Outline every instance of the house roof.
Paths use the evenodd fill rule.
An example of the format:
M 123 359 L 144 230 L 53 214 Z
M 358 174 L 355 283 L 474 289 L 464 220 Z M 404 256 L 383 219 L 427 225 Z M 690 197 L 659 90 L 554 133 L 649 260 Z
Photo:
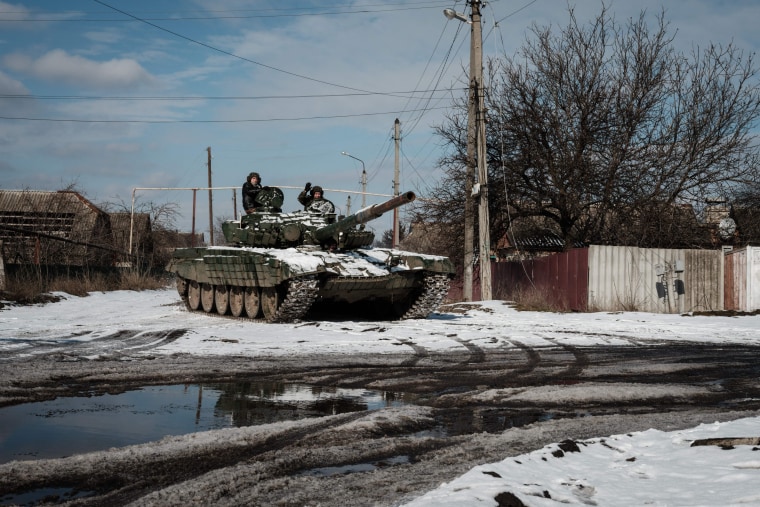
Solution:
M 25 190 L 21 191 L 9 190 L 0 190 L 0 237 L 33 234 L 46 234 L 79 241 L 89 240 L 98 221 L 103 221 L 107 215 L 91 202 L 75 191 L 58 191 L 54 192 Z

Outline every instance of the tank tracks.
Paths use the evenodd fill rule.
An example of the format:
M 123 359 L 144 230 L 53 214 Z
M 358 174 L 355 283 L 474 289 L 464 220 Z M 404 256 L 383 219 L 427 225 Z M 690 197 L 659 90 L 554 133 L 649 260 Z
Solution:
M 402 320 L 409 319 L 426 318 L 438 308 L 448 293 L 449 289 L 449 278 L 447 274 L 433 273 L 431 274 L 425 274 L 423 282 L 424 286 L 422 292 L 405 313 L 400 317 Z
M 300 319 L 306 314 L 316 299 L 318 294 L 318 280 L 314 277 L 306 277 L 302 278 L 296 278 L 289 281 L 287 292 L 284 298 L 277 309 L 274 317 L 268 321 L 272 322 L 289 322 Z
M 290 279 L 286 290 L 273 304 L 277 306 L 268 310 L 269 316 L 264 318 L 236 317 L 229 315 L 229 311 L 222 315 L 213 310 L 204 313 L 227 318 L 283 323 L 296 321 L 302 318 L 309 310 L 318 297 L 319 281 L 315 276 Z M 422 292 L 411 303 L 408 308 L 402 308 L 399 314 L 401 320 L 426 318 L 438 308 L 448 293 L 449 287 L 449 278 L 446 274 L 434 273 L 428 273 L 424 275 Z M 186 308 L 190 311 L 205 312 L 202 307 L 194 311 L 188 299 L 188 284 L 186 280 L 178 277 L 177 282 L 177 289 Z M 262 306 L 267 303 L 262 300 Z
M 201 307 L 194 311 L 190 303 L 188 293 L 188 281 L 177 277 L 177 290 L 187 310 L 195 313 L 200 312 L 219 317 L 241 320 L 268 322 L 291 322 L 300 319 L 308 312 L 318 295 L 318 281 L 316 277 L 310 276 L 288 280 L 286 292 L 275 301 L 276 308 L 272 309 L 270 318 L 260 318 L 261 310 L 257 313 L 257 318 L 243 316 L 235 317 L 228 311 L 221 315 L 216 310 L 206 311 Z M 262 300 L 261 305 L 267 304 Z

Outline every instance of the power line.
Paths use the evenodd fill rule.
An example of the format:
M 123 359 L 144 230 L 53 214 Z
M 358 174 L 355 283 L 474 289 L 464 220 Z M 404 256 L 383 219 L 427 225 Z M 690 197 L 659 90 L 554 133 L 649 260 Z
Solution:
M 118 22 L 141 21 L 183 21 L 272 18 L 336 15 L 365 14 L 432 9 L 437 9 L 449 5 L 448 1 L 437 0 L 424 2 L 385 4 L 367 4 L 360 7 L 326 10 L 322 7 L 301 7 L 277 9 L 253 9 L 166 11 L 140 11 L 147 13 L 203 12 L 220 13 L 228 13 L 253 12 L 257 14 L 203 15 L 173 15 L 169 17 L 152 17 L 142 16 L 138 19 L 126 20 L 121 18 L 115 19 L 93 18 L 79 18 L 78 19 L 54 17 L 60 13 L 45 12 L 35 13 L 37 17 L 14 19 L 0 19 L 0 22 Z M 0 15 L 30 15 L 30 11 L 0 11 Z M 70 15 L 99 13 L 94 11 L 72 11 Z M 48 18 L 38 17 L 47 15 L 52 16 Z M 315 11 L 313 12 L 293 12 L 295 11 Z
M 97 101 L 101 100 L 124 101 L 181 101 L 204 100 L 264 100 L 310 98 L 336 98 L 360 96 L 371 96 L 379 94 L 372 92 L 357 92 L 355 93 L 329 94 L 286 95 L 242 96 L 102 96 L 80 95 L 40 95 L 18 94 L 0 94 L 0 99 L 13 99 L 26 100 L 30 99 L 47 100 L 90 100 Z M 380 93 L 379 95 L 402 98 L 411 98 L 416 95 L 439 92 L 449 93 L 453 90 L 446 89 L 397 91 Z
M 92 0 L 95 2 L 140 22 L 147 24 L 157 29 L 188 41 L 192 43 L 197 44 L 212 50 L 277 72 L 278 72 L 303 79 L 339 88 L 368 93 L 375 93 L 379 95 L 384 95 L 384 94 L 337 84 L 288 71 L 258 62 L 196 40 L 189 37 L 168 29 L 107 4 L 99 0 Z
M 399 114 L 399 111 L 387 111 L 389 112 L 361 113 L 341 115 L 315 116 L 307 117 L 285 118 L 250 119 L 228 120 L 104 120 L 84 119 L 62 118 L 42 118 L 22 117 L 0 116 L 0 120 L 29 121 L 60 122 L 87 123 L 110 123 L 117 124 L 121 123 L 132 124 L 191 124 L 195 123 L 200 124 L 248 123 L 263 122 L 286 121 L 296 121 L 322 119 L 334 119 L 384 115 Z M 449 107 L 442 107 L 438 109 L 444 109 Z

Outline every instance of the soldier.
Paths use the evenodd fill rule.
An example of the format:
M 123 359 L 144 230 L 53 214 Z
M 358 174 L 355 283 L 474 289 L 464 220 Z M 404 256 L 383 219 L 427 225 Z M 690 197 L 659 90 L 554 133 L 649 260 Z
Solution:
M 321 186 L 316 186 L 312 187 L 310 182 L 307 182 L 303 190 L 298 196 L 298 201 L 303 205 L 305 210 L 323 213 L 333 213 L 335 209 L 332 202 L 324 198 L 324 193 Z
M 245 210 L 247 214 L 253 213 L 258 205 L 255 200 L 256 196 L 261 189 L 261 178 L 258 172 L 251 172 L 248 176 L 242 188 L 243 204 Z

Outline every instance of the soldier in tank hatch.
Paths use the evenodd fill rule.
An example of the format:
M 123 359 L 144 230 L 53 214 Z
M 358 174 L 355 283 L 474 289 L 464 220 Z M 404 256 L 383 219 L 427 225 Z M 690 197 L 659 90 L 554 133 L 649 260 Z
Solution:
M 321 186 L 316 186 L 312 187 L 311 183 L 307 182 L 305 186 L 303 191 L 300 192 L 297 199 L 304 207 L 304 209 L 308 209 L 315 199 L 324 199 L 323 190 Z
M 246 182 L 242 185 L 243 203 L 245 211 L 249 214 L 254 212 L 257 206 L 255 199 L 262 187 L 260 174 L 256 172 L 251 172 L 246 179 Z
M 316 186 L 312 187 L 310 182 L 307 182 L 303 190 L 298 196 L 298 201 L 303 205 L 305 210 L 322 213 L 333 213 L 335 210 L 333 203 L 325 198 L 323 190 L 321 186 Z

